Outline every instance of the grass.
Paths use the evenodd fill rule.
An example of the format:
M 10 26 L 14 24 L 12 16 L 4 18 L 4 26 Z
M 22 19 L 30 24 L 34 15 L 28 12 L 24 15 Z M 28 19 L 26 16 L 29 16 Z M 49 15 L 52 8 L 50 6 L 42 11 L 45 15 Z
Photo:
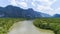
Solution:
M 7 34 L 7 32 L 8 32 L 10 27 L 15 23 L 19 21 L 25 20 L 25 18 L 0 18 L 0 34 Z
M 34 20 L 33 24 L 37 27 L 42 29 L 46 29 L 54 31 L 55 34 L 60 34 L 60 18 L 38 18 Z

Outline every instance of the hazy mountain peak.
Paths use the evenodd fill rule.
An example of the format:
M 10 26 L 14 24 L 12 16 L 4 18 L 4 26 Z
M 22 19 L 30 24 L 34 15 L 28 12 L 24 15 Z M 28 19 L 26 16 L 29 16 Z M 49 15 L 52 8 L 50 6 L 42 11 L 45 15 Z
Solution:
M 23 9 L 15 6 L 9 5 L 8 6 L 4 7 L 4 9 L 1 8 L 0 9 L 2 9 L 2 10 L 0 10 L 0 12 L 4 13 L 5 14 L 4 17 L 24 17 L 24 18 L 39 18 L 44 16 L 44 17 L 49 17 L 47 16 L 49 14 L 41 13 L 41 12 L 34 11 L 32 8 L 29 8 L 29 9 Z M 44 15 L 42 16 L 42 15 Z M 45 15 L 46 15 L 46 16 Z

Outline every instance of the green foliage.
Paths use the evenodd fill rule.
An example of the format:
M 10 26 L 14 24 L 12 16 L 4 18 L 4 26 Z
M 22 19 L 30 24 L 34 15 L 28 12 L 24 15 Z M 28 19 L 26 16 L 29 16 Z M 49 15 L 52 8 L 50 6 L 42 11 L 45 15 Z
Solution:
M 52 30 L 56 33 L 54 34 L 60 34 L 60 18 L 39 18 L 35 19 L 33 23 L 36 27 L 44 29 Z
M 11 26 L 15 23 L 22 20 L 25 20 L 25 18 L 0 18 L 0 34 L 7 34 L 8 31 Z

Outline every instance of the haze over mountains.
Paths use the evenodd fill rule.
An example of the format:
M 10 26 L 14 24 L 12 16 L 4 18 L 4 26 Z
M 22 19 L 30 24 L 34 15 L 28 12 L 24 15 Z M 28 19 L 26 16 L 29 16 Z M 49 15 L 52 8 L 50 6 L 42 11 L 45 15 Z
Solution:
M 23 9 L 15 6 L 9 5 L 5 7 L 0 7 L 0 17 L 8 17 L 15 18 L 13 17 L 25 18 L 34 18 L 47 17 L 52 17 L 50 15 L 43 13 L 35 11 L 31 8 L 27 9 Z

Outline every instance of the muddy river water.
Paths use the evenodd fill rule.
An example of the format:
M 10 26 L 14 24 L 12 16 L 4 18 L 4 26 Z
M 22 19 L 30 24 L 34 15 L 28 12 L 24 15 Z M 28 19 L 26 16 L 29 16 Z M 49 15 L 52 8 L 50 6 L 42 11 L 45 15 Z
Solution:
M 26 21 L 21 21 L 14 24 L 10 29 L 8 33 L 9 34 L 54 34 L 54 32 L 50 30 L 46 30 L 38 28 L 33 25 L 33 20 L 24 20 Z

